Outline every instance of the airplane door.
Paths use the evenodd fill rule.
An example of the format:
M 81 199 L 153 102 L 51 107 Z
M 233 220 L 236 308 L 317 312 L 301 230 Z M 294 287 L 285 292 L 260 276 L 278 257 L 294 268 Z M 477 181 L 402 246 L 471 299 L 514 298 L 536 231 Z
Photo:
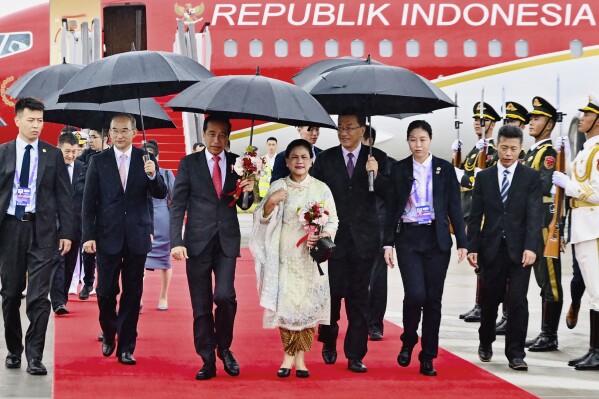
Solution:
M 146 11 L 145 5 L 124 5 L 122 6 L 108 6 L 104 8 L 103 13 L 104 35 L 104 57 L 116 54 L 130 51 L 133 43 L 136 50 L 147 50 Z

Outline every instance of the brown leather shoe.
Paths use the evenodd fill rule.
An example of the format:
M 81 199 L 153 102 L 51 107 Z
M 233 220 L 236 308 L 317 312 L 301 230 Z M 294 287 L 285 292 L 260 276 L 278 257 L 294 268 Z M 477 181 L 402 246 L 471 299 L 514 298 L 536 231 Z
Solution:
M 578 320 L 578 316 L 580 308 L 580 307 L 576 308 L 571 305 L 570 306 L 566 316 L 566 322 L 567 326 L 569 329 L 573 329 L 577 324 Z

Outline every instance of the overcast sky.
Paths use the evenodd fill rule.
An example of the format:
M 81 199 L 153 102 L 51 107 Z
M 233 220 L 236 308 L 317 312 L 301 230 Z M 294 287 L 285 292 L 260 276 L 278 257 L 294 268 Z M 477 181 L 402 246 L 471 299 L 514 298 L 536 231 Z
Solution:
M 3 16 L 12 13 L 16 11 L 36 5 L 49 2 L 49 0 L 0 0 L 0 16 Z

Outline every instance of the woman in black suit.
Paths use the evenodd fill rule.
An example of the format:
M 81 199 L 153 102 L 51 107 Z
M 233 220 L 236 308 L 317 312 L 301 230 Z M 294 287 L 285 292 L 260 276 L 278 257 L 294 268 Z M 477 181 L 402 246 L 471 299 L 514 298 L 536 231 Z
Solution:
M 410 364 L 412 351 L 418 340 L 417 331 L 422 314 L 422 349 L 419 355 L 420 373 L 431 377 L 437 374 L 433 367 L 433 360 L 438 355 L 438 335 L 441 316 L 441 302 L 446 274 L 449 265 L 452 240 L 450 233 L 450 222 L 455 232 L 460 263 L 466 256 L 466 238 L 460 202 L 460 194 L 455 171 L 449 162 L 433 156 L 429 151 L 432 135 L 432 128 L 426 121 L 418 120 L 409 124 L 407 138 L 412 155 L 394 164 L 389 178 L 390 184 L 386 204 L 389 210 L 385 230 L 385 260 L 389 267 L 393 267 L 393 245 L 398 252 L 398 264 L 404 287 L 403 317 L 404 331 L 401 337 L 403 343 L 398 359 L 399 366 L 406 367 Z

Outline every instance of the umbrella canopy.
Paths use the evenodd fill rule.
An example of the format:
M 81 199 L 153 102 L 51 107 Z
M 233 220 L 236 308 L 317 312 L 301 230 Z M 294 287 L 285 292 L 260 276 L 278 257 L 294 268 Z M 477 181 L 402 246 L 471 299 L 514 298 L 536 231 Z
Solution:
M 299 87 L 286 82 L 258 75 L 233 75 L 229 76 L 216 77 L 196 84 L 185 90 L 170 101 L 167 106 L 179 111 L 213 113 L 235 119 L 247 119 L 277 122 L 290 125 L 304 125 L 309 124 L 314 126 L 336 128 L 335 124 L 322 106 L 311 96 Z
M 352 57 L 344 57 L 322 60 L 314 63 L 306 67 L 291 78 L 295 84 L 301 87 L 309 82 L 313 79 L 322 74 L 333 70 L 349 66 L 373 64 L 381 65 L 381 63 L 370 59 L 370 54 L 367 59 L 364 59 Z
M 72 64 L 68 64 L 63 60 L 62 64 L 47 66 L 35 69 L 25 74 L 12 84 L 6 92 L 9 95 L 14 98 L 34 97 L 40 99 L 45 99 L 63 88 L 72 77 L 84 67 L 83 65 Z
M 89 103 L 58 103 L 58 93 L 56 93 L 45 101 L 44 121 L 58 123 L 96 130 L 100 131 L 109 128 L 110 122 L 113 116 L 124 113 L 134 115 L 138 127 L 141 126 L 141 121 L 138 100 L 134 99 L 111 102 L 101 104 Z M 151 98 L 143 98 L 141 102 L 143 113 L 145 129 L 170 128 L 176 127 L 167 114 L 157 102 Z
M 4 127 L 8 125 L 6 123 L 1 117 L 0 119 L 0 127 Z
M 131 51 L 110 56 L 87 65 L 68 82 L 59 96 L 58 102 L 77 102 L 100 103 L 130 99 L 163 96 L 178 93 L 197 82 L 214 76 L 209 70 L 190 58 L 173 53 L 152 51 Z

